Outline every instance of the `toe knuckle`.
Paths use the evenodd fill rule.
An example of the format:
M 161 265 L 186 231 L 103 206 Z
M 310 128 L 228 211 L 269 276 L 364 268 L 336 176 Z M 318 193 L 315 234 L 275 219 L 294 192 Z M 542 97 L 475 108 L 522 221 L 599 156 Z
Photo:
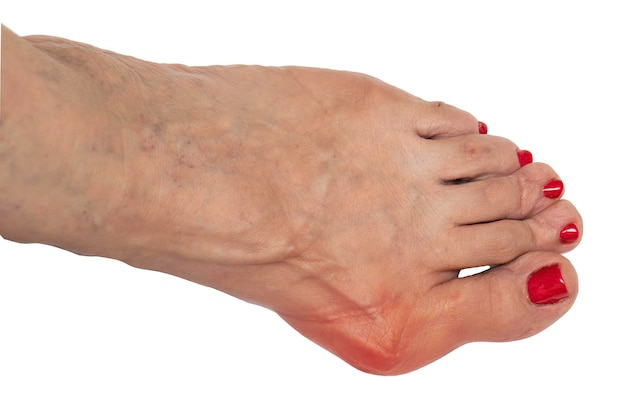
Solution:
M 494 154 L 494 147 L 490 142 L 473 139 L 468 138 L 463 144 L 463 152 L 468 158 L 473 159 L 483 159 L 492 158 Z
M 524 218 L 530 214 L 537 203 L 537 199 L 533 192 L 532 180 L 520 170 L 519 174 L 513 177 L 512 186 L 517 197 L 515 210 L 517 217 Z

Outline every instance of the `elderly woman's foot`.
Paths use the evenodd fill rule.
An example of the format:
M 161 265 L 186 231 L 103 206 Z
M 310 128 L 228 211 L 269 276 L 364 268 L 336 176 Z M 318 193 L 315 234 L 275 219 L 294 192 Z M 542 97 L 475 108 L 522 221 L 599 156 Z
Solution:
M 365 75 L 306 68 L 223 67 L 194 68 L 150 63 L 68 41 L 42 37 L 25 40 L 14 37 L 3 58 L 3 73 L 20 81 L 3 85 L 2 147 L 13 149 L 11 169 L 0 170 L 0 231 L 6 238 L 52 244 L 81 253 L 113 257 L 138 267 L 159 270 L 217 288 L 242 299 L 271 308 L 303 334 L 364 371 L 383 374 L 405 373 L 431 362 L 464 343 L 479 340 L 512 340 L 530 336 L 549 326 L 570 308 L 577 294 L 576 272 L 559 253 L 572 249 L 580 240 L 582 221 L 574 206 L 561 199 L 564 185 L 548 165 L 531 163 L 530 155 L 506 139 L 487 135 L 474 116 L 442 103 L 426 102 Z M 461 269 L 487 265 L 495 266 L 476 276 L 457 278 Z

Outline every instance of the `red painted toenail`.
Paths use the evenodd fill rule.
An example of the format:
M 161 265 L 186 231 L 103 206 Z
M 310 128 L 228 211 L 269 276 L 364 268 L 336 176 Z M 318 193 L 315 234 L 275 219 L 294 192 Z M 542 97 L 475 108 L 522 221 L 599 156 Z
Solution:
M 574 242 L 578 239 L 579 235 L 579 231 L 577 227 L 574 223 L 571 223 L 566 226 L 560 231 L 560 241 L 564 244 L 569 244 Z
M 563 299 L 568 297 L 568 292 L 558 264 L 554 264 L 538 270 L 532 273 L 527 283 L 529 299 L 535 304 L 543 305 L 544 304 L 553 304 Z
M 562 195 L 564 188 L 563 181 L 556 179 L 558 180 L 553 180 L 546 184 L 542 190 L 545 197 L 554 199 L 558 198 Z
M 480 134 L 487 134 L 488 132 L 488 128 L 486 124 L 482 122 L 478 122 L 478 130 Z
M 518 150 L 517 153 L 518 158 L 520 165 L 520 166 L 524 166 L 533 162 L 533 157 L 531 152 L 526 150 Z

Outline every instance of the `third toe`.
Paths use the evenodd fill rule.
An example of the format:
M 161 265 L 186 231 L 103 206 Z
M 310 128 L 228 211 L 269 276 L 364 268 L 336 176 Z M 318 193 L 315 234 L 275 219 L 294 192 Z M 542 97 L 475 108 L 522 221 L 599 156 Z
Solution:
M 495 221 L 505 219 L 512 219 L 516 220 L 528 218 L 556 203 L 562 196 L 564 192 L 563 183 L 549 166 L 544 164 L 530 164 L 509 175 L 483 179 L 461 184 L 447 185 L 445 195 L 451 208 L 456 214 L 455 220 L 458 225 L 474 224 Z

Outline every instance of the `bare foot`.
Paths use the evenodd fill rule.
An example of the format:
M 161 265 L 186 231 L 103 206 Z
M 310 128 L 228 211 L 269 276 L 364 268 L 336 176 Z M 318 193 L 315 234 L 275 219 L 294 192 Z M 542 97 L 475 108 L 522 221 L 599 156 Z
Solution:
M 373 78 L 359 74 L 304 68 L 226 67 L 195 68 L 149 63 L 61 39 L 34 37 L 27 42 L 16 38 L 15 50 L 31 61 L 32 78 L 3 88 L 3 146 L 16 146 L 17 138 L 37 145 L 16 155 L 11 173 L 0 172 L 0 186 L 6 192 L 0 201 L 0 234 L 13 240 L 49 243 L 80 253 L 112 257 L 141 268 L 158 270 L 189 279 L 272 309 L 297 330 L 363 371 L 381 374 L 399 374 L 419 368 L 467 342 L 516 340 L 544 330 L 569 309 L 577 293 L 576 272 L 560 253 L 575 247 L 582 232 L 582 221 L 574 206 L 560 198 L 563 191 L 558 175 L 547 165 L 525 161 L 517 146 L 506 139 L 480 134 L 476 118 L 444 103 L 426 102 Z M 459 269 L 498 264 L 482 274 L 458 279 Z M 40 96 L 37 105 L 23 101 L 24 90 Z M 3 72 L 18 70 L 3 56 Z M 21 185 L 19 197 L 6 182 Z M 28 116 L 33 123 L 20 124 Z

